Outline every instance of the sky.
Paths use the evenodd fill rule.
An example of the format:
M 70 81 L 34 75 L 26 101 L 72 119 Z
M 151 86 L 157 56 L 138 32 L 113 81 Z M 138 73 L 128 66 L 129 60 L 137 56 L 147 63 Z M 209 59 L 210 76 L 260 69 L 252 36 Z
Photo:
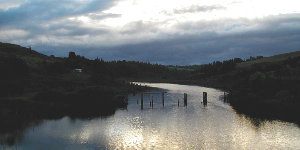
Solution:
M 78 54 L 93 59 L 97 57 L 107 60 L 127 60 L 144 61 L 152 63 L 179 65 L 206 64 L 213 61 L 230 59 L 237 57 L 245 59 L 251 56 L 267 56 L 300 50 L 300 0 L 295 0 L 0 0 L 0 42 L 5 42 L 17 44 L 28 47 L 29 46 L 41 53 L 63 57 L 67 57 L 69 51 L 74 51 Z

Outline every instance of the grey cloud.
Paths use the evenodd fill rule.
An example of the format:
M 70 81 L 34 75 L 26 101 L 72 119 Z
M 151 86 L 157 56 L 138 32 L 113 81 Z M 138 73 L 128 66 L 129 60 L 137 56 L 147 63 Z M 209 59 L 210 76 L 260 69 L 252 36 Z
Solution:
M 257 22 L 259 25 L 256 24 L 256 28 L 249 30 L 238 30 L 241 32 L 235 32 L 228 34 L 224 34 L 211 31 L 201 32 L 193 34 L 179 35 L 174 34 L 172 39 L 158 40 L 137 44 L 128 44 L 116 47 L 91 47 L 87 49 L 83 47 L 77 47 L 81 53 L 90 58 L 100 57 L 106 60 L 123 59 L 130 60 L 147 61 L 152 63 L 173 64 L 181 65 L 185 64 L 197 64 L 208 63 L 217 60 L 223 60 L 236 57 L 247 58 L 250 56 L 255 56 L 259 55 L 268 56 L 276 54 L 300 50 L 300 30 L 299 25 L 292 28 L 289 25 L 297 25 L 300 23 L 300 18 L 295 15 L 286 15 L 282 16 L 271 16 L 267 19 L 263 19 Z M 234 20 L 229 20 L 227 21 L 231 22 Z M 237 23 L 241 23 L 238 20 Z
M 62 20 L 64 21 L 60 21 L 57 23 L 51 24 L 49 27 L 45 28 L 40 28 L 40 30 L 35 30 L 36 34 L 42 34 L 42 32 L 56 36 L 63 35 L 72 37 L 73 36 L 84 35 L 88 35 L 92 36 L 95 35 L 99 35 L 110 32 L 108 30 L 99 28 L 92 28 L 86 27 L 82 25 L 82 22 L 67 20 Z M 68 32 L 58 32 L 61 30 L 65 30 Z M 52 32 L 54 31 L 59 31 L 57 32 Z
M 138 33 L 153 32 L 151 33 L 159 32 L 158 28 L 156 27 L 159 26 L 159 23 L 150 22 L 138 21 L 134 21 L 136 22 L 132 22 L 128 24 L 123 27 L 121 33 L 124 34 L 133 34 Z
M 206 33 L 206 37 L 202 37 L 202 35 L 188 35 L 179 37 L 175 39 L 169 40 L 154 41 L 146 43 L 126 45 L 115 47 L 92 47 L 88 48 L 84 47 L 74 47 L 69 49 L 75 49 L 80 54 L 92 58 L 100 57 L 106 60 L 127 60 L 146 61 L 154 63 L 184 65 L 191 64 L 199 64 L 208 63 L 217 60 L 223 60 L 236 57 L 247 58 L 250 56 L 255 56 L 259 55 L 268 56 L 276 54 L 298 50 L 300 50 L 300 45 L 298 41 L 300 40 L 300 30 L 295 30 L 291 36 L 286 37 L 284 34 L 282 37 L 280 33 L 287 31 L 285 28 L 275 33 L 271 30 L 263 32 L 256 31 L 255 33 L 247 32 L 242 34 L 230 35 L 225 35 L 221 36 L 215 33 Z M 66 48 L 63 54 L 62 51 L 52 51 L 60 53 L 61 56 L 66 56 L 68 51 Z
M 25 2 L 22 0 L 8 0 L 10 1 L 4 0 L 0 0 L 1 3 L 0 8 L 0 9 L 5 10 L 7 10 L 14 7 L 17 7 L 23 3 Z
M 107 14 L 102 12 L 103 10 L 112 6 L 118 0 L 112 0 L 108 1 L 104 0 L 90 0 L 87 4 L 87 1 L 69 0 L 30 0 L 23 3 L 18 7 L 11 8 L 6 10 L 0 10 L 0 30 L 14 29 L 23 30 L 30 34 L 25 37 L 23 37 L 23 40 L 34 40 L 43 36 L 46 38 L 50 36 L 55 36 L 59 37 L 72 38 L 72 36 L 95 35 L 100 35 L 108 32 L 108 30 L 100 27 L 90 28 L 83 26 L 83 23 L 79 21 L 66 19 L 72 17 L 76 17 L 82 15 L 90 17 L 90 18 L 98 21 L 102 19 L 118 17 L 120 15 L 114 14 Z M 17 39 L 18 37 L 13 41 L 18 41 L 22 39 Z
M 173 9 L 173 11 L 169 12 L 164 12 L 165 14 L 170 15 L 177 14 L 192 13 L 207 12 L 218 10 L 223 10 L 227 8 L 224 7 L 219 5 L 203 6 L 196 5 L 192 5 L 192 6 L 184 8 L 178 9 Z
M 267 56 L 280 53 L 300 50 L 300 14 L 293 14 L 273 16 L 268 16 L 264 18 L 251 20 L 242 18 L 236 19 L 227 19 L 211 21 L 194 21 L 181 23 L 171 27 L 173 32 L 164 31 L 159 28 L 165 22 L 152 22 L 138 21 L 130 23 L 118 30 L 112 30 L 101 26 L 89 27 L 84 26 L 81 21 L 65 19 L 68 17 L 84 15 L 89 17 L 94 20 L 100 20 L 112 17 L 121 17 L 117 14 L 109 14 L 101 13 L 101 11 L 113 5 L 113 1 L 95 0 L 88 4 L 78 6 L 81 2 L 71 3 L 71 0 L 31 0 L 17 8 L 12 8 L 5 11 L 0 9 L 0 30 L 8 28 L 25 30 L 29 33 L 26 37 L 20 37 L 12 41 L 5 41 L 28 46 L 26 40 L 31 39 L 36 40 L 32 48 L 49 55 L 67 56 L 67 52 L 72 50 L 82 55 L 92 58 L 100 57 L 106 60 L 122 59 L 144 61 L 155 63 L 184 65 L 185 64 L 195 64 L 208 63 L 215 60 L 222 60 L 230 58 L 239 57 L 245 58 L 251 56 L 262 55 Z M 211 11 L 224 8 L 216 6 L 206 7 L 196 7 L 173 11 L 177 13 L 200 12 Z M 112 38 L 111 43 L 104 43 L 99 41 L 98 37 L 106 39 Z M 121 45 L 115 44 L 123 40 Z M 155 34 L 153 37 L 147 36 Z M 39 38 L 45 38 L 45 41 Z
M 71 16 L 76 15 L 102 10 L 114 4 L 115 0 L 106 1 L 104 0 L 92 0 L 91 2 L 87 3 L 83 3 L 82 1 L 66 0 L 31 0 L 24 3 L 19 7 L 13 8 L 12 8 L 8 10 L 4 10 L 0 11 L 0 15 L 4 22 L 16 21 L 19 22 L 25 20 L 49 20 L 53 19 L 62 18 L 66 16 Z
M 1 27 L 13 27 L 32 30 L 32 28 L 38 25 L 45 24 L 49 23 L 50 21 L 57 20 L 65 19 L 66 17 L 70 17 L 74 16 L 83 15 L 94 12 L 100 12 L 105 9 L 113 5 L 116 0 L 104 1 L 106 0 L 92 0 L 88 3 L 83 3 L 82 1 L 66 0 L 30 0 L 23 4 L 19 7 L 13 8 L 6 10 L 0 10 L 0 23 Z M 104 19 L 110 17 L 115 17 L 118 15 L 110 14 L 106 14 L 102 13 L 97 19 Z M 93 18 L 96 19 L 96 15 L 93 16 Z
M 92 19 L 93 20 L 102 20 L 108 18 L 115 18 L 123 16 L 120 14 L 105 13 L 91 13 L 93 14 L 88 14 L 88 17 Z

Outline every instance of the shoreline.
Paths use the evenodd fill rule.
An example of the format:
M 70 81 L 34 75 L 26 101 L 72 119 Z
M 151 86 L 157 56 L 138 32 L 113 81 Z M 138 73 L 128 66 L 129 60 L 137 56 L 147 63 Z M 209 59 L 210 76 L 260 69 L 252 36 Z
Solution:
M 243 90 L 219 84 L 207 83 L 201 84 L 201 81 L 189 80 L 181 81 L 179 80 L 175 81 L 167 80 L 169 81 L 154 80 L 142 81 L 145 82 L 151 82 L 168 83 L 188 85 L 194 85 L 206 87 L 213 88 L 223 91 L 228 92 L 228 102 L 236 112 L 242 114 L 259 119 L 268 120 L 281 120 L 295 123 L 300 126 L 300 119 L 295 114 L 300 114 L 300 110 L 297 108 L 300 108 L 299 104 L 289 103 L 284 102 L 286 101 L 280 101 L 280 99 L 275 99 L 271 97 L 263 97 L 259 95 L 256 95 L 252 93 L 247 93 L 245 94 Z M 257 99 L 254 102 L 253 99 Z
M 18 130 L 22 127 L 40 120 L 49 119 L 58 119 L 67 116 L 71 118 L 83 118 L 105 117 L 114 114 L 116 110 L 128 107 L 127 106 L 127 95 L 131 93 L 143 91 L 149 89 L 149 87 L 144 87 L 132 84 L 127 87 L 120 87 L 116 90 L 117 87 L 96 88 L 83 88 L 81 92 L 65 93 L 56 93 L 52 91 L 45 92 L 37 94 L 33 97 L 15 97 L 1 98 L 0 113 L 0 119 L 5 121 L 0 124 L 0 134 L 4 134 L 10 131 Z

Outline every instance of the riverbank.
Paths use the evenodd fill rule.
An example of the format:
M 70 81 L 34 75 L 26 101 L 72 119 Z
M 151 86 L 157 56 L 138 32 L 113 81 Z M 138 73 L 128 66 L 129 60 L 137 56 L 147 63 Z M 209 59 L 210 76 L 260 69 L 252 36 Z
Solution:
M 227 94 L 226 100 L 238 113 L 242 114 L 259 119 L 268 120 L 281 120 L 286 121 L 293 122 L 300 125 L 300 120 L 297 116 L 300 112 L 299 96 L 297 92 L 298 86 L 300 83 L 295 82 L 287 85 L 290 87 L 286 87 L 278 82 L 274 82 L 275 84 L 277 83 L 279 84 L 270 89 L 269 86 L 271 85 L 259 86 L 256 88 L 252 88 L 248 87 L 244 88 L 234 87 L 233 82 L 229 82 L 225 83 L 219 82 L 215 83 L 208 80 L 202 82 L 198 80 L 172 81 L 165 82 L 163 81 L 157 80 L 154 82 L 167 83 L 172 83 L 186 85 L 194 85 L 212 88 L 218 89 L 226 92 Z
M 127 94 L 142 91 L 149 88 L 126 82 L 120 78 L 124 72 L 130 74 L 134 71 L 127 71 L 125 67 L 137 65 L 152 67 L 150 64 L 134 62 L 105 62 L 100 59 L 91 60 L 75 54 L 74 52 L 70 52 L 69 57 L 65 58 L 43 55 L 31 49 L 12 44 L 4 43 L 0 43 L 0 68 L 1 72 L 0 77 L 0 119 L 5 121 L 0 124 L 0 132 L 4 132 L 7 130 L 17 130 L 21 127 L 36 121 L 46 119 L 56 119 L 65 116 L 69 116 L 72 118 L 80 118 L 105 116 L 113 114 L 116 110 L 127 106 Z
M 272 119 L 277 119 L 300 123 L 300 119 L 295 115 L 300 113 L 300 95 L 299 91 L 300 87 L 300 52 L 294 52 L 285 54 L 277 55 L 270 57 L 256 59 L 248 61 L 242 61 L 238 59 L 235 59 L 222 62 L 215 62 L 211 64 L 200 66 L 199 69 L 186 75 L 185 80 L 168 81 L 174 83 L 198 85 L 220 89 L 229 93 L 228 98 L 229 102 L 237 112 L 252 116 L 259 118 Z
M 298 112 L 300 105 L 300 94 L 297 89 L 300 89 L 300 52 L 290 53 L 266 58 L 260 57 L 253 57 L 248 60 L 244 60 L 237 58 L 221 62 L 215 62 L 206 65 L 184 66 L 166 66 L 141 62 L 127 61 L 113 61 L 107 62 L 98 58 L 94 60 L 87 59 L 72 52 L 69 53 L 69 57 L 65 58 L 44 55 L 28 48 L 6 43 L 0 43 L 0 69 L 2 72 L 0 75 L 0 96 L 1 106 L 0 116 L 19 114 L 28 114 L 30 112 L 35 115 L 45 114 L 45 116 L 59 116 L 58 114 L 72 115 L 87 114 L 94 109 L 103 113 L 110 112 L 120 107 L 126 106 L 126 99 L 124 102 L 124 97 L 130 92 L 135 92 L 144 89 L 136 85 L 129 84 L 129 81 L 173 83 L 193 85 L 197 85 L 221 89 L 229 93 L 229 102 L 238 112 L 242 112 L 259 116 L 279 116 L 277 118 L 298 120 L 293 114 Z
M 298 90 L 300 89 L 300 58 L 297 54 L 294 58 L 292 54 L 287 54 L 289 57 L 284 58 L 282 55 L 279 60 L 271 58 L 265 58 L 268 60 L 277 60 L 272 62 L 266 62 L 263 60 L 259 60 L 259 62 L 247 62 L 232 64 L 236 67 L 230 70 L 219 72 L 220 71 L 213 72 L 210 70 L 222 70 L 222 64 L 217 67 L 212 67 L 206 71 L 201 70 L 195 70 L 194 72 L 186 73 L 184 79 L 170 80 L 166 79 L 166 80 L 157 79 L 145 80 L 148 82 L 154 82 L 173 83 L 189 85 L 197 85 L 219 89 L 228 93 L 227 101 L 229 102 L 238 113 L 242 113 L 254 117 L 262 119 L 276 119 L 299 123 L 300 125 L 300 120 L 297 116 L 300 112 L 300 94 Z
M 58 91 L 46 91 L 35 94 L 23 95 L 22 97 L 18 97 L 0 98 L 1 103 L 0 108 L 0 120 L 5 120 L 0 125 L 0 133 L 3 133 L 15 130 L 19 130 L 22 126 L 26 126 L 40 120 L 49 119 L 58 119 L 63 117 L 68 116 L 72 118 L 84 118 L 103 117 L 111 115 L 118 109 L 127 108 L 127 97 L 128 93 L 143 91 L 148 89 L 148 87 L 142 87 L 138 85 L 132 84 L 127 84 L 127 86 L 124 86 L 106 87 L 97 86 L 93 87 L 86 87 L 79 90 L 67 93 L 63 93 Z
M 300 129 L 297 125 L 287 122 L 274 120 L 270 121 L 253 118 L 238 114 L 226 103 L 222 103 L 219 98 L 223 96 L 223 92 L 219 90 L 198 86 L 192 86 L 173 84 L 142 83 L 140 84 L 168 91 L 163 106 L 160 96 L 155 93 L 145 95 L 144 100 L 144 107 L 143 111 L 137 101 L 140 97 L 140 94 L 129 94 L 127 109 L 119 109 L 112 116 L 79 119 L 67 117 L 51 120 L 45 120 L 33 122 L 23 129 L 17 130 L 0 136 L 0 148 L 3 144 L 4 149 L 39 149 L 43 148 L 54 149 L 197 149 L 201 148 L 206 149 L 239 149 L 243 148 L 256 149 L 297 149 L 299 146 Z M 200 99 L 204 90 L 208 92 L 209 102 L 206 107 L 202 106 Z M 178 98 L 182 98 L 183 93 L 188 93 L 188 106 L 184 108 L 183 101 L 180 101 L 180 107 L 177 106 Z M 153 95 L 154 105 L 153 109 L 148 105 Z
M 126 78 L 154 77 L 163 76 L 168 73 L 167 67 L 161 65 L 130 61 L 105 61 L 100 58 L 92 60 L 76 54 L 75 52 L 69 52 L 68 57 L 63 57 L 47 56 L 28 48 L 12 44 L 0 42 L 0 68 L 1 72 L 0 77 L 0 101 L 2 110 L 0 114 L 11 114 L 17 111 L 22 111 L 22 113 L 28 113 L 22 107 L 29 107 L 28 111 L 34 114 L 46 114 L 43 110 L 54 109 L 53 113 L 80 113 L 90 111 L 90 107 L 98 107 L 104 112 L 110 112 L 116 108 L 126 106 L 126 102 L 125 98 L 128 93 L 136 92 L 146 89 L 125 81 Z M 62 110 L 71 110 L 65 112 Z M 43 113 L 38 113 L 40 111 Z

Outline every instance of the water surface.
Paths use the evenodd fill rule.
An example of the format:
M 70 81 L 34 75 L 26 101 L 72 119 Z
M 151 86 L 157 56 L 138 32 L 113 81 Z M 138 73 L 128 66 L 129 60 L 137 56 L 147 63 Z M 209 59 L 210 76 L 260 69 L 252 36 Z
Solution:
M 192 86 L 172 84 L 152 84 L 148 83 L 145 85 L 165 89 L 163 90 L 155 90 L 156 93 L 150 93 L 144 94 L 144 109 L 141 111 L 140 100 L 141 94 L 131 95 L 128 96 L 129 102 L 127 109 L 118 110 L 114 115 L 105 118 L 81 119 L 72 119 L 65 117 L 59 120 L 52 120 L 44 121 L 38 125 L 26 129 L 16 144 L 11 145 L 2 142 L 0 149 L 11 150 L 83 150 L 112 149 L 238 149 L 300 149 L 300 129 L 296 124 L 279 121 L 261 121 L 249 118 L 236 113 L 231 106 L 223 102 L 223 92 L 215 89 L 196 86 Z M 208 92 L 208 103 L 206 107 L 201 104 L 202 92 Z M 183 107 L 183 93 L 188 93 L 188 103 L 187 107 Z M 165 104 L 163 108 L 161 101 L 161 91 L 165 92 Z M 153 97 L 154 103 L 154 108 L 150 107 L 149 103 Z M 180 106 L 177 105 L 178 99 L 180 100 Z

